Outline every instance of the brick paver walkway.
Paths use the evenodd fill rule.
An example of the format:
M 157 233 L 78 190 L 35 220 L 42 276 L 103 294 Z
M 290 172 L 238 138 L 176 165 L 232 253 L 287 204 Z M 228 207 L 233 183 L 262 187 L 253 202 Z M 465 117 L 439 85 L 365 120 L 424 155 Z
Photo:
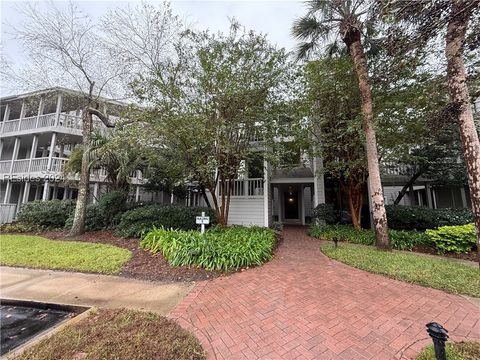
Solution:
M 352 268 L 329 259 L 319 251 L 319 242 L 306 236 L 304 228 L 287 228 L 284 233 L 284 240 L 277 252 L 275 259 L 266 265 L 227 277 L 199 283 L 169 316 L 191 331 L 201 340 L 211 359 L 401 359 L 410 359 L 430 340 L 426 339 L 425 324 L 432 320 L 441 323 L 448 329 L 453 340 L 480 339 L 480 309 L 462 297 L 397 281 Z

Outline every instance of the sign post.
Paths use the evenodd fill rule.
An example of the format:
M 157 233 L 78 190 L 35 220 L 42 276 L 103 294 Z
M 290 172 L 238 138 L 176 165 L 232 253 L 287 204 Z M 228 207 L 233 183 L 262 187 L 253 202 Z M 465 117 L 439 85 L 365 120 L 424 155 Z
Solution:
M 201 234 L 204 234 L 205 232 L 205 225 L 210 223 L 210 218 L 209 216 L 205 216 L 205 212 L 202 212 L 201 216 L 196 216 L 196 224 L 200 224 L 201 226 Z

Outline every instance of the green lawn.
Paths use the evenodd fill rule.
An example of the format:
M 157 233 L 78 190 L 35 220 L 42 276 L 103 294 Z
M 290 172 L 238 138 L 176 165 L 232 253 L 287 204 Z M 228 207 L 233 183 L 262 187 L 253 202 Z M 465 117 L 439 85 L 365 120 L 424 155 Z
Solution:
M 357 268 L 371 272 L 385 275 L 400 280 L 438 289 L 457 294 L 463 294 L 476 297 L 480 297 L 480 269 L 454 261 L 445 259 L 440 259 L 414 254 L 399 252 L 390 252 L 378 251 L 374 247 L 370 246 L 341 243 L 337 249 L 332 245 L 326 245 L 322 246 L 322 251 L 328 256 L 339 261 Z
M 476 360 L 480 359 L 480 342 L 463 342 L 451 343 L 447 342 L 446 346 L 447 360 Z M 416 360 L 436 360 L 434 351 L 433 346 L 428 346 L 417 356 Z
M 75 359 L 90 360 L 103 359 L 146 360 L 159 359 L 166 360 L 206 360 L 206 355 L 199 341 L 191 334 L 182 328 L 175 322 L 157 314 L 140 311 L 121 309 L 101 309 L 75 324 L 68 326 L 37 344 L 11 360 L 70 360 Z
M 119 272 L 125 262 L 129 260 L 131 256 L 131 251 L 110 245 L 80 242 L 51 240 L 38 236 L 16 235 L 0 235 L 0 265 L 61 270 L 71 270 L 113 274 Z

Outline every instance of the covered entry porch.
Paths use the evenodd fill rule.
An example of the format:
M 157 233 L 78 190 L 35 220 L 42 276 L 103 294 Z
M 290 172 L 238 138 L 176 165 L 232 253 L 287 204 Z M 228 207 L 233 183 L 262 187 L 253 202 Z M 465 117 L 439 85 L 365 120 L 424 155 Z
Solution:
M 310 183 L 286 183 L 272 184 L 273 188 L 272 195 L 272 203 L 273 221 L 277 221 L 286 224 L 299 224 L 304 225 L 311 222 L 313 208 L 314 208 L 314 185 L 313 181 Z

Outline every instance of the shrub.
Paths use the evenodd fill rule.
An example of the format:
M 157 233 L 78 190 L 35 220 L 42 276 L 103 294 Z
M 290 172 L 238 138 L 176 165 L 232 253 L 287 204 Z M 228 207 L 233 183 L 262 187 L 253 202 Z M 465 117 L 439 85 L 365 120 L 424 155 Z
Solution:
M 440 253 L 450 252 L 459 253 L 466 253 L 472 250 L 476 244 L 476 234 L 474 223 L 458 226 L 446 226 L 440 227 L 436 230 L 427 230 L 426 233 L 430 240 L 436 247 Z
M 0 233 L 25 233 L 40 232 L 44 230 L 46 230 L 42 227 L 34 224 L 30 224 L 18 222 L 16 222 L 12 223 L 4 224 L 0 225 Z
M 210 216 L 210 221 L 213 226 L 217 223 L 216 216 L 214 210 L 209 208 L 203 208 L 187 207 L 175 205 L 162 205 L 161 204 L 144 206 L 133 209 L 126 212 L 122 215 L 119 223 L 116 228 L 116 235 L 123 237 L 139 237 L 143 234 L 151 230 L 155 227 L 160 227 L 184 230 L 192 230 L 198 228 L 195 217 L 205 212 L 206 216 Z
M 312 217 L 317 223 L 321 221 L 322 221 L 326 224 L 334 224 L 338 223 L 339 219 L 339 215 L 338 211 L 336 211 L 333 205 L 334 204 L 330 204 L 324 203 L 316 206 L 313 210 Z
M 67 218 L 74 212 L 75 206 L 75 202 L 71 200 L 55 200 L 47 201 L 35 200 L 37 201 L 28 202 L 22 205 L 17 215 L 17 221 L 21 223 L 39 226 L 49 229 L 53 229 L 64 228 Z
M 389 227 L 393 229 L 415 230 L 423 231 L 427 229 L 434 229 L 441 226 L 463 225 L 473 221 L 473 215 L 470 209 L 452 209 L 448 208 L 444 209 L 432 209 L 424 207 L 412 206 L 395 206 L 391 205 L 386 207 Z
M 163 228 L 153 230 L 144 236 L 140 244 L 145 249 L 153 253 L 161 252 L 169 263 L 173 266 L 198 266 L 210 270 L 228 270 L 263 264 L 271 259 L 275 241 L 275 235 L 273 230 L 268 228 L 254 227 L 250 228 L 235 226 L 233 227 L 215 227 L 202 234 L 196 231 L 167 230 Z
M 358 230 L 348 225 L 315 225 L 309 228 L 309 235 L 318 238 L 322 238 L 328 240 L 333 240 L 344 241 L 356 244 L 369 245 L 375 245 L 375 234 L 374 230 L 368 229 L 362 229 Z M 413 231 L 401 231 L 389 230 L 390 239 L 392 248 L 400 250 L 407 250 L 411 251 L 416 245 L 429 245 L 429 238 L 424 233 Z
M 85 231 L 96 231 L 104 229 L 104 218 L 102 213 L 98 204 L 90 204 L 86 206 Z M 67 219 L 65 225 L 65 230 L 70 230 L 73 224 L 74 217 L 74 213 Z
M 271 228 L 275 231 L 279 232 L 283 231 L 284 226 L 282 222 L 279 222 L 277 221 L 272 223 Z
M 126 211 L 126 206 L 127 194 L 122 191 L 111 191 L 101 195 L 98 201 L 98 210 L 99 214 L 103 217 L 103 227 L 109 227 L 117 224 L 120 219 L 119 215 Z

